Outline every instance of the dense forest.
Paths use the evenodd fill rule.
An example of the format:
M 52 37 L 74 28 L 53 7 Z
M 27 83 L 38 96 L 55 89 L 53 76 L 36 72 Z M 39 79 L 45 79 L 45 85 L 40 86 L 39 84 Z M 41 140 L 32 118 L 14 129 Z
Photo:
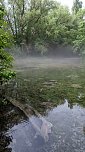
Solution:
M 85 53 L 85 9 L 82 7 L 83 5 L 82 1 L 76 0 L 73 2 L 73 6 L 71 12 L 69 10 L 66 6 L 62 6 L 61 4 L 56 1 L 52 0 L 6 0 L 8 1 L 2 0 L 0 3 L 0 65 L 0 74 L 1 84 L 2 82 L 2 77 L 10 78 L 10 77 L 15 74 L 9 70 L 8 70 L 11 66 L 12 57 L 7 53 L 7 50 L 5 53 L 6 48 L 13 47 L 12 45 L 17 46 L 24 50 L 26 52 L 30 54 L 36 53 L 39 54 L 43 55 L 50 51 L 49 47 L 50 48 L 54 46 L 67 46 L 69 45 L 73 47 L 73 51 L 78 53 L 80 55 L 84 55 Z
M 69 10 L 66 6 L 62 6 L 61 4 L 56 1 L 52 0 L 9 0 L 7 1 L 3 0 L 1 3 L 1 8 L 2 6 L 5 10 L 5 20 L 6 20 L 8 24 L 8 28 L 14 39 L 14 43 L 22 47 L 26 51 L 33 53 L 33 51 L 39 53 L 43 55 L 44 54 L 48 51 L 49 51 L 49 47 L 54 45 L 58 46 L 59 45 L 70 45 L 74 47 L 74 51 L 78 52 L 80 54 L 84 54 L 85 50 L 84 51 L 85 39 L 85 13 L 85 9 L 82 7 L 83 5 L 82 1 L 76 0 L 74 1 L 73 6 L 71 12 Z

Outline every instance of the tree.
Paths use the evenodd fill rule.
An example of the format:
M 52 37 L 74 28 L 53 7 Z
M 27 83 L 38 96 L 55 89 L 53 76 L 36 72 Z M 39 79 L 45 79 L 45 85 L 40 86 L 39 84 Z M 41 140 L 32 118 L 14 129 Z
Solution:
M 78 13 L 82 11 L 82 2 L 78 0 L 76 0 L 74 1 L 73 10 L 74 13 L 70 13 L 68 8 L 64 6 L 53 0 L 8 0 L 7 14 L 7 18 L 11 32 L 15 40 L 15 44 L 17 44 L 21 47 L 24 48 L 24 46 L 27 46 L 25 50 L 28 51 L 28 48 L 30 48 L 30 51 L 32 54 L 37 52 L 38 53 L 44 54 L 48 50 L 48 46 L 56 45 L 74 45 L 76 41 L 78 38 L 77 36 L 80 28 L 79 22 L 81 22 L 83 21 L 81 15 L 79 17 Z
M 70 42 L 70 31 L 72 27 L 72 18 L 69 12 L 68 8 L 61 6 L 63 5 L 58 5 L 57 8 L 56 8 L 52 10 L 51 11 L 47 17 L 47 24 L 48 22 L 46 29 L 47 38 L 51 43 L 62 44 L 69 44 Z
M 11 34 L 9 30 L 8 29 L 7 22 L 5 20 L 5 11 L 2 5 L 0 5 L 0 84 L 2 85 L 5 80 L 9 80 L 13 76 L 16 74 L 9 69 L 12 67 L 12 61 L 13 59 L 11 55 L 6 52 L 8 51 L 5 51 L 5 48 L 10 47 L 12 36 L 11 38 Z
M 36 1 L 32 0 L 30 3 L 30 8 L 27 12 L 27 17 L 26 22 L 27 24 L 25 28 L 25 32 L 26 42 L 27 44 L 31 44 L 32 48 L 32 53 L 34 49 L 35 50 L 34 53 L 37 50 L 37 52 L 38 52 L 42 54 L 46 52 L 47 48 L 46 49 L 47 36 L 46 31 L 47 25 L 46 25 L 48 20 L 49 14 L 49 13 L 52 9 L 56 8 L 56 4 L 58 4 L 51 0 L 40 0 Z M 39 47 L 39 49 L 36 49 L 37 48 Z
M 82 8 L 82 3 L 83 5 L 82 1 L 78 0 L 74 0 L 72 9 L 74 14 L 76 14 L 79 10 L 80 9 Z
M 23 43 L 22 42 L 24 38 L 24 33 L 25 23 L 26 25 L 25 20 L 26 22 L 25 17 L 25 13 L 27 9 L 27 7 L 26 0 L 8 0 L 7 15 L 8 22 L 12 33 L 17 44 Z M 4 3 L 5 7 L 6 9 L 6 6 Z
M 84 20 L 85 14 L 85 9 L 80 10 L 76 15 L 77 25 L 76 37 L 74 41 L 73 42 L 74 47 L 74 51 L 79 53 L 81 55 L 85 55 L 85 18 Z

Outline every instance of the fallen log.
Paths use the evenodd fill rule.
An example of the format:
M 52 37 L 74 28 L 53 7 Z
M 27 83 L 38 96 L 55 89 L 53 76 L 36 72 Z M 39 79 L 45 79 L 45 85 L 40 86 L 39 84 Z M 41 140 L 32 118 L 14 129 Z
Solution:
M 38 114 L 38 111 L 34 109 L 34 108 L 27 104 L 23 104 L 20 102 L 16 100 L 11 98 L 7 98 L 12 104 L 13 105 L 16 107 L 17 107 L 24 113 L 26 117 L 28 117 L 32 125 L 36 132 L 37 137 L 39 134 L 45 141 L 46 143 L 49 139 L 49 133 L 51 133 L 52 124 L 49 122 L 44 118 L 42 116 L 39 112 Z M 31 116 L 36 115 L 42 123 L 41 122 L 41 126 L 38 126 L 34 120 L 33 122 L 33 117 Z
M 31 106 L 27 104 L 22 104 L 21 102 L 14 99 L 10 98 L 7 97 L 7 100 L 11 102 L 9 103 L 13 103 L 11 104 L 13 105 L 21 110 L 25 115 L 25 116 L 29 118 L 30 116 L 34 114 L 35 115 L 38 117 L 41 117 L 41 114 L 37 112 L 39 111 L 36 110 Z

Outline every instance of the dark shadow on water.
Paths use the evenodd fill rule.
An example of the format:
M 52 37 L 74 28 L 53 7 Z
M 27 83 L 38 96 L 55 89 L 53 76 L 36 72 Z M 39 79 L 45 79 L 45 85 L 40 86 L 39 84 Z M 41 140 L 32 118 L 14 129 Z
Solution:
M 19 109 L 15 108 L 14 106 L 9 103 L 6 105 L 0 105 L 0 152 L 11 152 L 12 150 L 12 148 L 8 147 L 12 141 L 13 137 L 12 139 L 12 136 L 7 133 L 9 129 L 11 129 L 14 125 L 18 125 L 21 121 L 25 120 L 26 118 Z

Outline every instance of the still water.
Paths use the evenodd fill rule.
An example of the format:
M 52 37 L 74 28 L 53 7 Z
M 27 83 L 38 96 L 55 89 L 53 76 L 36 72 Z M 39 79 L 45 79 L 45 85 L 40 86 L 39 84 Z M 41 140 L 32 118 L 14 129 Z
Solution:
M 83 72 L 81 68 L 81 73 L 78 68 L 77 70 L 73 69 L 71 71 L 67 71 L 67 68 L 64 72 L 62 69 L 56 70 L 52 69 L 51 71 L 46 69 L 44 71 L 40 70 L 29 69 L 29 71 L 23 73 L 23 70 L 17 73 L 17 77 L 13 85 L 14 87 L 11 94 L 17 99 L 23 102 L 26 102 L 26 104 L 29 104 L 35 108 L 41 115 L 43 119 L 51 125 L 50 130 L 47 135 L 45 134 L 47 133 L 46 126 L 44 126 L 45 131 L 41 133 L 39 129 L 41 128 L 42 124 L 41 118 L 31 114 L 28 119 L 19 109 L 11 105 L 10 104 L 8 109 L 6 106 L 2 108 L 4 112 L 0 109 L 2 113 L 1 112 L 0 119 L 1 124 L 0 127 L 0 132 L 1 130 L 0 137 L 1 142 L 0 145 L 0 152 L 85 152 L 85 113 L 84 86 L 84 70 Z M 81 79 L 79 78 L 82 77 Z M 46 139 L 45 136 L 46 135 Z
M 56 107 L 51 110 L 47 111 L 46 117 L 45 115 L 44 117 L 45 119 L 51 123 L 52 123 L 53 126 L 52 127 L 51 134 L 49 134 L 49 138 L 47 142 L 41 137 L 43 136 L 37 135 L 35 137 L 36 131 L 33 127 L 30 120 L 33 119 L 34 123 L 36 121 L 37 125 L 39 122 L 38 118 L 34 116 L 31 116 L 30 119 L 25 119 L 25 116 L 22 120 L 21 117 L 19 116 L 18 120 L 17 118 L 12 122 L 13 124 L 13 126 L 11 126 L 10 127 L 9 122 L 5 122 L 6 127 L 8 124 L 9 126 L 9 127 L 5 132 L 3 131 L 6 137 L 7 137 L 10 139 L 7 145 L 4 146 L 7 146 L 3 148 L 3 151 L 22 152 L 64 152 L 84 152 L 85 150 L 85 109 L 75 104 L 71 110 L 70 108 L 67 101 L 65 101 L 65 103 Z M 20 115 L 19 112 L 18 115 Z M 21 122 L 20 120 L 21 118 Z

